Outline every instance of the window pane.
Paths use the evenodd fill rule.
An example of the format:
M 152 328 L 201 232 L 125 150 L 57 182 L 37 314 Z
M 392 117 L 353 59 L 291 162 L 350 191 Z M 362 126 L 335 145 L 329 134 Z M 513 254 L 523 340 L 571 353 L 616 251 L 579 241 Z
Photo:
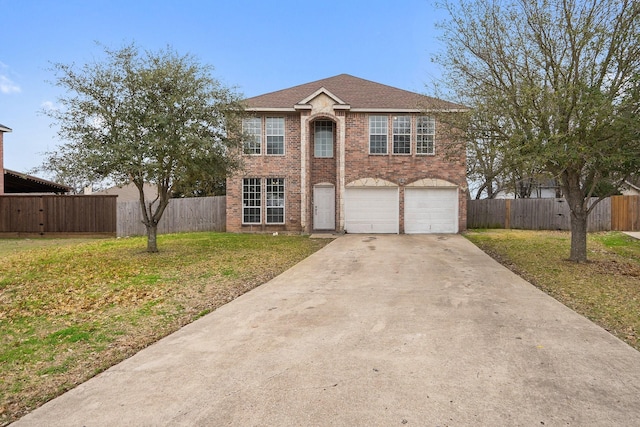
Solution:
M 266 118 L 266 154 L 277 155 L 284 155 L 284 118 Z
M 387 135 L 370 135 L 370 154 L 387 154 Z
M 314 151 L 315 157 L 333 157 L 333 122 L 329 121 L 316 121 L 314 127 L 315 127 L 314 136 Z
M 393 154 L 411 154 L 411 120 L 410 116 L 397 116 L 393 118 Z
M 435 154 L 435 118 L 422 116 L 418 118 L 417 125 L 416 148 L 416 152 L 419 154 Z
M 245 178 L 243 181 L 243 223 L 248 224 L 257 224 L 261 223 L 261 180 L 258 178 Z
M 284 189 L 284 178 L 267 178 L 266 183 L 266 223 L 276 223 L 280 224 L 284 223 L 285 196 Z
M 248 154 L 261 154 L 262 133 L 261 124 L 261 118 L 249 118 L 244 120 L 243 121 L 243 132 L 246 138 L 245 143 L 245 152 Z
M 387 135 L 388 123 L 387 116 L 369 116 L 369 154 L 387 154 Z

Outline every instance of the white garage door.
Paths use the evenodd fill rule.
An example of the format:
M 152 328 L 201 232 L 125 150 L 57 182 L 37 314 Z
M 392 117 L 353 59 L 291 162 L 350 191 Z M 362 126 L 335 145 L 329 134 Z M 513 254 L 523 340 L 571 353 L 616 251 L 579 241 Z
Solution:
M 345 192 L 345 230 L 349 233 L 399 233 L 399 204 L 398 189 L 394 187 L 389 188 L 373 187 L 371 188 L 347 188 Z
M 456 188 L 405 188 L 405 219 L 404 221 L 405 233 L 409 234 L 424 233 L 458 233 L 458 196 Z

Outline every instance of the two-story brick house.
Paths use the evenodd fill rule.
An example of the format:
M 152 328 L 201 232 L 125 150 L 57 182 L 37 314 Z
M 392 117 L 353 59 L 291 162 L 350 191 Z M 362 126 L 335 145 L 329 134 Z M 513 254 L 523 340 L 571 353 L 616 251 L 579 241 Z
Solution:
M 466 228 L 466 185 L 464 152 L 453 158 L 446 156 L 442 148 L 447 138 L 434 117 L 435 111 L 456 113 L 462 109 L 459 105 L 344 74 L 255 97 L 245 100 L 251 116 L 243 121 L 243 131 L 247 136 L 245 144 L 244 169 L 227 179 L 227 232 L 291 232 L 344 231 L 348 233 L 456 233 Z
M 5 176 L 4 167 L 4 163 L 3 159 L 4 155 L 4 133 L 13 131 L 11 129 L 1 124 L 0 125 L 0 194 L 4 194 L 4 187 L 5 189 L 4 180 L 4 174 Z

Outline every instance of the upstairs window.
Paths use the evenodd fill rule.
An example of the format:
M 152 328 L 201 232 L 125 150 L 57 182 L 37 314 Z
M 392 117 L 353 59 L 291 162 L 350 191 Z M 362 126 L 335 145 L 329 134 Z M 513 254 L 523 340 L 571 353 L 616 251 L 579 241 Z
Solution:
M 320 120 L 315 122 L 314 127 L 314 154 L 316 158 L 329 158 L 333 157 L 334 136 L 333 127 L 333 121 L 326 121 Z
M 411 154 L 411 116 L 395 116 L 393 119 L 392 132 L 393 130 L 393 154 Z
M 284 118 L 274 118 L 270 117 L 266 119 L 266 155 L 284 155 L 284 143 L 285 133 Z
M 266 224 L 282 224 L 286 221 L 284 219 L 285 203 L 285 197 L 284 178 L 266 178 Z
M 255 155 L 261 155 L 262 137 L 262 123 L 261 118 L 249 118 L 243 120 L 243 132 L 245 135 L 244 149 L 246 154 Z
M 432 117 L 421 116 L 417 118 L 416 139 L 416 153 L 420 154 L 435 155 L 435 119 Z
M 388 120 L 387 116 L 369 116 L 369 154 L 387 154 L 388 146 L 387 148 L 388 128 Z

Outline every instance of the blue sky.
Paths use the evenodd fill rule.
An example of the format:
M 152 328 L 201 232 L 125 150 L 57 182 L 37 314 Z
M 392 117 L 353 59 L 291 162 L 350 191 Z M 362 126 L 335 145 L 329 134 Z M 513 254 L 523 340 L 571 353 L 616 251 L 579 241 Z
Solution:
M 60 92 L 51 82 L 54 76 L 50 69 L 51 63 L 74 63 L 79 66 L 101 56 L 102 50 L 95 41 L 115 49 L 134 41 L 141 49 L 157 50 L 169 45 L 181 54 L 192 53 L 201 62 L 215 66 L 214 77 L 249 97 L 344 73 L 415 92 L 430 93 L 431 84 L 441 77 L 441 68 L 431 61 L 433 54 L 442 50 L 435 24 L 446 17 L 445 13 L 434 8 L 430 0 L 273 0 L 269 1 L 247 0 L 185 0 L 179 1 L 107 0 L 0 0 L 2 40 L 0 44 L 0 123 L 14 130 L 4 136 L 4 163 L 6 168 L 26 173 L 43 162 L 42 152 L 55 149 L 60 142 L 49 118 L 39 112 L 47 106 L 54 106 Z

